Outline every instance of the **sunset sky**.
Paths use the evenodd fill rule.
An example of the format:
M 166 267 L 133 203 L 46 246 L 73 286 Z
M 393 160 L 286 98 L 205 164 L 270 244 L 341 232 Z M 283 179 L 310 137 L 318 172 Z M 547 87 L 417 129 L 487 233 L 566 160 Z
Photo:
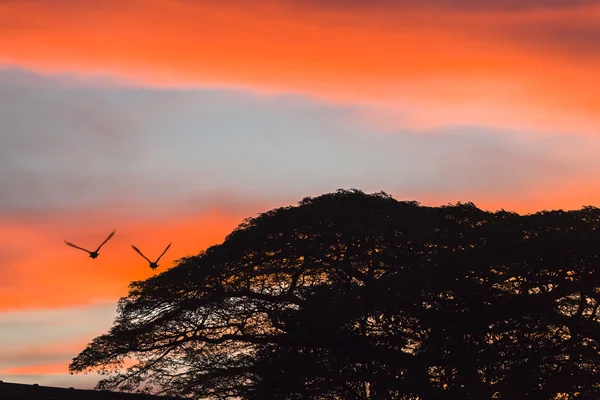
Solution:
M 130 248 L 132 243 L 153 259 L 172 241 L 158 272 L 170 267 L 174 261 L 218 243 L 246 217 L 340 188 L 358 188 L 366 192 L 385 191 L 399 200 L 416 200 L 429 206 L 469 201 L 486 210 L 505 209 L 525 213 L 548 209 L 571 209 L 600 204 L 600 8 L 593 0 L 127 0 L 0 0 L 0 380 L 58 386 L 93 387 L 98 376 L 68 376 L 67 364 L 94 337 L 110 329 L 119 297 L 126 295 L 129 282 L 153 275 L 146 262 Z M 65 239 L 93 250 L 114 229 L 118 230 L 96 260 L 62 243 Z

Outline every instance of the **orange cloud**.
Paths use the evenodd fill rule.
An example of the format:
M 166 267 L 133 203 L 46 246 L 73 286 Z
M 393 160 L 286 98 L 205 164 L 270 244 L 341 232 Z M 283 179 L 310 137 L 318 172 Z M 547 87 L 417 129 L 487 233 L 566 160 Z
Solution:
M 0 345 L 0 375 L 31 375 L 68 374 L 68 365 L 72 358 L 82 350 L 93 337 L 84 337 L 68 338 L 65 332 L 65 339 L 59 340 L 45 339 L 44 330 L 50 328 L 42 322 L 31 320 L 30 324 L 37 324 L 39 329 L 37 337 L 29 332 L 22 334 L 22 343 L 15 343 L 15 338 L 8 338 L 8 344 Z M 99 330 L 94 334 L 102 334 L 107 328 L 103 330 Z M 89 312 L 94 313 L 91 308 Z
M 107 1 L 98 6 L 80 2 L 8 2 L 0 9 L 1 35 L 3 44 L 0 62 L 20 65 L 39 71 L 67 71 L 114 74 L 126 80 L 148 85 L 213 85 L 249 87 L 264 91 L 297 91 L 340 101 L 395 105 L 407 103 L 429 116 L 427 122 L 452 123 L 469 122 L 470 115 L 496 124 L 530 124 L 554 128 L 556 121 L 544 122 L 542 114 L 565 114 L 560 129 L 591 129 L 598 111 L 596 72 L 599 60 L 594 50 L 599 10 L 588 2 L 577 2 L 577 6 L 546 6 L 538 1 L 535 7 L 523 7 L 513 2 L 484 7 L 465 1 L 452 5 L 446 1 L 429 1 L 421 8 L 416 1 L 408 8 L 406 2 L 379 2 L 372 6 L 345 7 L 348 2 L 328 2 L 327 6 L 291 0 L 276 2 L 196 2 L 173 0 L 139 0 L 126 2 Z M 454 116 L 452 107 L 458 107 L 469 114 Z M 582 36 L 586 38 L 587 47 L 580 45 Z M 531 121 L 523 109 L 535 115 Z
M 33 365 L 29 366 L 8 368 L 3 370 L 0 370 L 0 374 L 5 375 L 42 375 L 61 374 L 65 374 L 68 370 L 68 366 L 70 361 L 64 361 L 66 362 L 47 364 Z

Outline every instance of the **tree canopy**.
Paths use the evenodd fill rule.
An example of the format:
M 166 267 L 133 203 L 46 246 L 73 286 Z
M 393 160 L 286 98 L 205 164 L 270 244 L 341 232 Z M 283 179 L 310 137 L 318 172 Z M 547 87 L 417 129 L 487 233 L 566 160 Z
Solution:
M 129 295 L 119 301 L 117 318 L 109 332 L 94 339 L 70 364 L 71 373 L 97 371 L 107 375 L 97 386 L 102 389 L 132 391 L 137 390 L 188 397 L 214 399 L 428 399 L 486 398 L 507 399 L 600 398 L 600 274 L 599 269 L 600 209 L 588 207 L 573 211 L 545 211 L 525 216 L 505 211 L 485 212 L 471 203 L 432 207 L 396 200 L 384 193 L 366 194 L 357 190 L 340 190 L 314 198 L 304 198 L 297 206 L 274 209 L 242 222 L 221 244 L 178 261 L 175 267 L 146 280 L 131 283 Z

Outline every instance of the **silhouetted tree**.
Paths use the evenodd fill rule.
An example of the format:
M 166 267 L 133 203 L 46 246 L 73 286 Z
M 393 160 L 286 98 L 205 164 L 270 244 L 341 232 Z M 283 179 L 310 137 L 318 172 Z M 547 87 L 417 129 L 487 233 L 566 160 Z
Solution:
M 120 300 L 117 319 L 108 333 L 98 337 L 70 364 L 71 373 L 97 369 L 109 376 L 99 383 L 99 388 L 132 391 L 139 387 L 159 393 L 200 398 L 293 399 L 404 399 L 513 398 L 550 399 L 570 394 L 582 398 L 600 398 L 600 326 L 597 312 L 600 299 L 599 247 L 600 239 L 600 210 L 589 206 L 577 211 L 547 211 L 524 216 L 504 211 L 484 212 L 470 203 L 427 208 L 415 202 L 398 202 L 385 193 L 368 195 L 356 190 L 342 190 L 314 198 L 304 198 L 297 207 L 279 208 L 246 220 L 221 243 L 196 256 L 180 259 L 177 266 L 148 280 L 131 283 L 129 296 Z

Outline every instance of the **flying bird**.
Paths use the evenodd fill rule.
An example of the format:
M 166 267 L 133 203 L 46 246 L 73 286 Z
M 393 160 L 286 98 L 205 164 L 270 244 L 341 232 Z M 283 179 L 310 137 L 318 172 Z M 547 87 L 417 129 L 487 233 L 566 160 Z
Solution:
M 154 270 L 154 269 L 158 268 L 158 262 L 170 247 L 172 243 L 169 243 L 169 244 L 165 249 L 161 255 L 157 258 L 155 262 L 150 261 L 136 246 L 132 245 L 132 248 L 146 260 L 147 260 L 150 266 L 150 268 Z
M 89 253 L 89 257 L 93 259 L 97 258 L 99 254 L 99 251 L 104 244 L 115 234 L 116 230 L 113 230 L 100 246 L 94 251 L 90 251 L 84 248 L 78 246 L 65 240 L 65 244 L 69 245 L 70 246 L 84 251 L 88 253 Z

